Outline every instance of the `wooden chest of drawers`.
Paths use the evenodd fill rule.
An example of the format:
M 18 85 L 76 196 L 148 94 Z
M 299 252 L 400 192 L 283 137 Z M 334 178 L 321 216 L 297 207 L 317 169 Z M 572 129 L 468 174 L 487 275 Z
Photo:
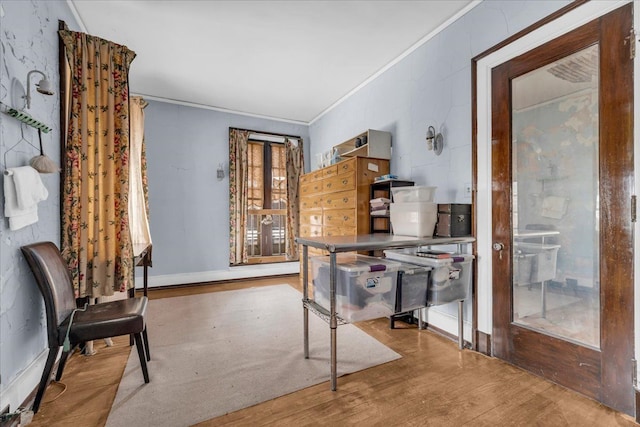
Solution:
M 375 177 L 389 173 L 389 160 L 360 157 L 354 157 L 333 165 L 302 175 L 300 183 L 300 236 L 305 237 L 368 234 L 370 229 L 370 208 L 369 204 L 370 194 L 370 184 L 374 182 Z M 310 247 L 310 255 L 319 255 L 323 252 L 315 249 L 312 254 Z

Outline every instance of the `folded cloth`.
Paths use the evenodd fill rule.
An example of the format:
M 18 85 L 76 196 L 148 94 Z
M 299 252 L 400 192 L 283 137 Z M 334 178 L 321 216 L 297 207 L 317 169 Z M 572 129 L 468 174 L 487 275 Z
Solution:
M 9 226 L 10 230 L 17 230 L 37 222 L 38 221 L 37 206 L 37 202 L 26 208 L 21 208 L 19 204 L 19 200 L 16 182 L 16 176 L 15 171 L 18 169 L 32 169 L 36 174 L 36 178 L 27 176 L 23 183 L 35 189 L 31 199 L 42 197 L 39 201 L 46 199 L 48 193 L 41 181 L 38 173 L 31 167 L 15 168 L 6 170 L 4 174 L 4 184 L 3 182 L 5 201 L 4 212 L 4 216 L 9 219 Z M 29 175 L 31 171 L 25 171 L 24 175 Z
M 23 166 L 25 167 L 11 168 L 7 170 L 13 174 L 13 178 L 17 199 L 17 204 L 20 209 L 27 209 L 37 205 L 38 202 L 45 200 L 48 196 L 48 192 L 41 180 L 40 175 L 32 166 Z
M 5 203 L 4 216 L 9 218 L 9 226 L 10 230 L 17 230 L 38 221 L 37 206 L 35 205 L 27 209 L 20 209 L 18 206 L 16 193 L 13 176 L 13 173 L 6 171 L 4 175 L 4 181 L 3 185 L 4 189 Z

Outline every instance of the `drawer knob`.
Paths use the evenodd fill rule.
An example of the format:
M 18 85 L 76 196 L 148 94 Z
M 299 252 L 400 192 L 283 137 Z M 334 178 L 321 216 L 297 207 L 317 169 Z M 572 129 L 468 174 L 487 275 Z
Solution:
M 343 179 L 342 182 L 343 185 L 345 185 L 349 182 L 348 181 L 347 179 Z
M 347 203 L 348 202 L 348 198 L 346 197 L 344 197 L 343 200 L 344 203 Z
M 345 215 L 343 218 L 344 221 L 348 221 L 349 220 L 349 216 Z

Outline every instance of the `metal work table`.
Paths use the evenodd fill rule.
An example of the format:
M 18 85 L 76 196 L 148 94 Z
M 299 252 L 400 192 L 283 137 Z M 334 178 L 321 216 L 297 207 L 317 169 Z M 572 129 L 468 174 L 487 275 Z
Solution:
M 401 236 L 386 234 L 371 234 L 367 235 L 322 237 L 296 237 L 296 243 L 302 245 L 303 269 L 302 273 L 303 283 L 303 318 L 304 340 L 304 357 L 309 359 L 308 316 L 309 309 L 328 323 L 330 327 L 331 377 L 330 383 L 332 392 L 337 389 L 337 325 L 347 323 L 336 315 L 336 253 L 343 252 L 394 249 L 423 246 L 457 244 L 459 252 L 462 252 L 462 245 L 472 243 L 475 239 L 470 237 L 436 238 L 429 237 L 425 238 Z M 329 309 L 321 306 L 309 298 L 308 291 L 308 247 L 323 249 L 329 251 L 330 265 L 329 279 L 330 285 L 330 305 Z M 459 323 L 462 319 L 461 312 L 462 304 L 459 304 Z M 459 346 L 462 341 L 462 333 L 459 329 Z

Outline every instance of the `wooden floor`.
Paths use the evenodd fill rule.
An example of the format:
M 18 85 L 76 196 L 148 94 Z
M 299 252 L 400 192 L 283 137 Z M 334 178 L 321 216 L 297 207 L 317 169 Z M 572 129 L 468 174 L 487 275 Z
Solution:
M 455 342 L 431 332 L 398 322 L 394 330 L 389 329 L 387 318 L 356 324 L 362 329 L 403 356 L 401 359 L 338 378 L 338 390 L 332 393 L 327 382 L 242 410 L 204 422 L 201 426 L 251 425 L 304 426 L 311 425 L 416 426 L 636 426 L 631 417 L 607 408 L 594 401 L 534 376 L 498 360 L 469 350 L 459 351 Z M 104 426 L 129 354 L 128 337 L 118 337 L 114 346 L 107 348 L 102 342 L 94 344 L 99 353 L 90 357 L 75 355 L 70 358 L 62 380 L 67 389 L 61 395 L 62 385 L 53 383 L 48 389 L 41 409 L 34 417 L 32 426 L 76 426 L 81 427 Z M 268 279 L 174 288 L 166 290 L 151 290 L 148 295 L 152 299 L 286 283 L 299 289 L 298 275 Z M 152 359 L 149 365 L 150 375 L 153 382 L 153 343 L 150 343 Z

